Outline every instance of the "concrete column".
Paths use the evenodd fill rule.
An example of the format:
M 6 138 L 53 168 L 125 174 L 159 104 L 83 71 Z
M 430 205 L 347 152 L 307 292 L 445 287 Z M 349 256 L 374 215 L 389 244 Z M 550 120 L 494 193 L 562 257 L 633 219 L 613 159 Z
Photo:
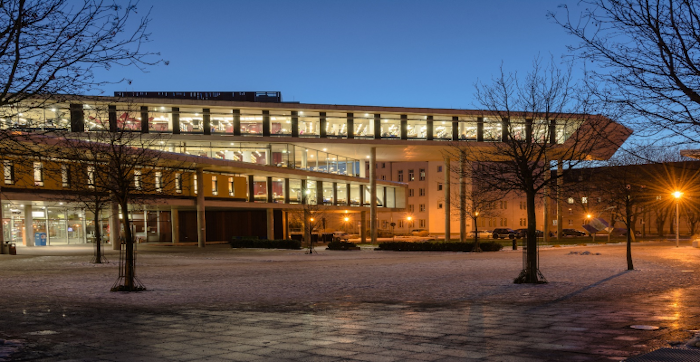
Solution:
M 114 200 L 111 204 L 111 213 L 109 221 L 110 225 L 110 241 L 112 245 L 112 250 L 120 250 L 121 246 L 121 237 L 120 239 L 121 229 L 119 215 L 119 205 Z
M 308 165 L 308 154 L 307 150 L 304 150 L 304 152 L 302 152 L 301 159 L 301 168 L 303 169 L 307 169 Z
M 562 238 L 563 221 L 562 206 L 562 197 L 563 179 L 561 176 L 563 172 L 563 163 L 560 159 L 557 163 L 557 190 L 556 194 L 557 212 L 557 240 Z
M 267 239 L 270 240 L 274 240 L 274 210 L 270 208 L 270 209 L 265 210 L 267 211 Z
M 370 223 L 371 243 L 376 245 L 377 239 L 377 195 L 376 172 L 376 147 L 371 147 L 370 152 Z
M 203 169 L 199 167 L 196 171 L 198 181 L 197 186 L 197 197 L 196 201 L 197 215 L 197 227 L 198 247 L 203 248 L 206 246 L 206 228 L 205 207 L 204 186 Z
M 361 243 L 366 243 L 366 211 L 361 211 L 360 214 L 360 233 Z
M 289 239 L 289 233 L 288 212 L 284 211 L 283 212 L 283 238 L 285 239 Z
M 361 159 L 360 161 L 359 159 L 359 177 L 364 178 L 366 178 L 366 161 Z
M 33 218 L 32 213 L 33 209 L 31 204 L 29 204 L 24 206 L 24 214 L 25 236 L 26 246 L 35 246 L 34 241 L 33 222 Z
M 4 226 L 2 221 L 3 219 L 3 210 L 2 199 L 2 195 L 0 192 L 0 254 L 4 254 L 10 251 L 5 252 L 5 242 L 10 240 L 4 240 Z
M 465 175 L 466 171 L 466 156 L 465 151 L 460 151 L 460 169 L 459 182 L 460 190 L 459 188 L 460 196 L 459 202 L 460 206 L 460 218 L 459 222 L 460 226 L 460 241 L 465 243 L 466 239 L 466 221 L 467 217 L 466 208 L 466 179 Z
M 550 178 L 549 161 L 545 159 L 545 166 L 546 168 L 544 176 L 543 199 L 543 218 L 544 224 L 543 226 L 544 242 L 547 243 L 550 241 L 549 231 L 550 233 L 550 219 L 549 214 L 550 202 L 550 190 L 549 186 Z
M 179 211 L 176 207 L 171 207 L 171 225 L 172 243 L 179 243 L 180 240 L 179 235 Z
M 444 202 L 443 209 L 444 207 L 445 225 L 445 241 L 449 241 L 451 237 L 451 199 L 450 186 L 451 178 L 450 159 L 445 157 L 443 169 L 444 177 L 443 192 L 444 190 Z

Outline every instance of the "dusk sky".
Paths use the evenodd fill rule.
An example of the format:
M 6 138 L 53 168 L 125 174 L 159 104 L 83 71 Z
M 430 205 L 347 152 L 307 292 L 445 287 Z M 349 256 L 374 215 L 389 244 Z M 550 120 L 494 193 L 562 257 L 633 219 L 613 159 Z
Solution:
M 224 1 L 192 2 L 188 1 L 141 0 L 139 16 L 152 6 L 151 41 L 147 46 L 149 50 L 159 51 L 170 64 L 150 68 L 145 74 L 133 69 L 113 68 L 107 76 L 110 80 L 125 77 L 134 80 L 131 85 L 125 83 L 104 87 L 107 96 L 119 90 L 247 91 L 282 91 L 283 100 L 307 103 L 422 107 L 441 108 L 476 108 L 473 98 L 474 84 L 478 79 L 488 83 L 503 62 L 506 71 L 527 72 L 538 54 L 547 60 L 552 55 L 557 62 L 567 53 L 566 45 L 576 41 L 545 16 L 548 11 L 565 11 L 557 5 L 565 3 L 574 8 L 576 2 L 559 0 L 498 1 Z

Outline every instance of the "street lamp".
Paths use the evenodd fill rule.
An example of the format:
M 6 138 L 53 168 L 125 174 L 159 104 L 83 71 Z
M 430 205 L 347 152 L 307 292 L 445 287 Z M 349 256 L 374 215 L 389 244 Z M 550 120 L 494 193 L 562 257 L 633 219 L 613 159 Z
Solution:
M 675 191 L 673 194 L 676 200 L 676 247 L 679 247 L 679 202 L 681 197 L 683 193 L 679 191 Z
M 592 218 L 592 216 L 591 214 L 587 214 L 586 216 L 587 222 L 590 226 L 590 222 Z M 595 242 L 596 234 L 597 234 L 597 230 L 596 230 L 590 234 L 592 234 L 592 241 Z

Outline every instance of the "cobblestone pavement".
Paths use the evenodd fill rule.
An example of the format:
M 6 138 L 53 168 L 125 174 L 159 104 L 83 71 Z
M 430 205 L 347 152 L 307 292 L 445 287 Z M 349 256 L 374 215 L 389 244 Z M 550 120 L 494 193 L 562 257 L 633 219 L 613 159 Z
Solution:
M 35 361 L 544 361 L 615 361 L 690 339 L 700 326 L 700 290 L 697 277 L 700 250 L 686 246 L 676 249 L 669 243 L 635 244 L 636 271 L 625 271 L 623 246 L 615 245 L 544 250 L 541 254 L 542 269 L 551 282 L 546 285 L 512 285 L 521 254 L 516 252 L 482 253 L 393 253 L 366 251 L 342 254 L 327 252 L 311 256 L 289 251 L 233 251 L 220 248 L 163 250 L 143 248 L 139 258 L 141 278 L 151 291 L 127 294 L 103 292 L 94 290 L 92 284 L 114 274 L 115 266 L 95 267 L 81 263 L 85 256 L 78 249 L 56 256 L 25 255 L 0 257 L 0 303 L 0 338 L 20 340 L 21 351 L 4 355 L 0 344 L 0 360 Z M 215 275 L 220 278 L 223 272 L 243 278 L 202 287 Z M 628 328 L 638 324 L 660 326 L 659 330 L 647 331 Z M 332 281 L 353 279 L 351 284 Z M 201 271 L 209 265 L 211 274 Z M 594 255 L 579 255 L 588 250 Z M 79 281 L 85 288 L 75 288 Z

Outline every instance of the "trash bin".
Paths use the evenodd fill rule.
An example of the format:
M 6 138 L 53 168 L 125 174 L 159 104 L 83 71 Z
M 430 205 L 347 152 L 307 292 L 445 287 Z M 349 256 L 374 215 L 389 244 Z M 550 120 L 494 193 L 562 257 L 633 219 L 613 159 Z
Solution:
M 8 243 L 9 249 L 9 255 L 16 255 L 16 244 L 14 243 Z

